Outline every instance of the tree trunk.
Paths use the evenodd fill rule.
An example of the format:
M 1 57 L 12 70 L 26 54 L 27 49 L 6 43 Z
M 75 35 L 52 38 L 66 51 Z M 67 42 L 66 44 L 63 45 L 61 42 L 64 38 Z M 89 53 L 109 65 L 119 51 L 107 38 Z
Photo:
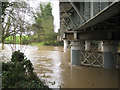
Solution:
M 54 47 L 55 44 L 54 41 L 52 41 Z
M 15 36 L 15 42 L 14 40 L 15 44 L 15 52 L 16 50 L 16 33 Z
M 5 41 L 4 34 L 4 29 L 2 29 L 2 50 L 4 50 L 4 39 Z
M 21 48 L 21 44 L 22 32 L 20 35 L 20 50 Z
M 2 50 L 4 50 L 4 40 L 2 40 Z
M 28 33 L 28 44 L 31 44 L 31 38 L 30 40 L 31 36 L 30 33 L 29 35 Z
M 14 44 L 14 34 L 13 36 L 13 46 Z
M 4 39 L 5 41 L 3 34 L 2 36 L 2 50 L 4 50 Z
M 13 36 L 13 51 L 15 51 L 15 33 Z

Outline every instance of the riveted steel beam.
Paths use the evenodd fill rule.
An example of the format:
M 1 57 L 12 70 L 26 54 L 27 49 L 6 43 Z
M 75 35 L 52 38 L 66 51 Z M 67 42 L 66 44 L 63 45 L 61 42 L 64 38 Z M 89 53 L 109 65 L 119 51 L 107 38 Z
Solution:
M 69 28 L 72 29 L 63 16 L 61 14 L 61 18 L 63 18 L 63 19 Z
M 75 24 L 71 18 L 63 7 L 64 6 L 60 5 L 61 8 L 66 14 L 69 18 L 73 25 L 77 28 L 76 24 Z
M 120 7 L 120 2 L 114 2 L 116 3 L 112 3 L 111 5 L 100 12 L 92 18 L 90 19 L 85 23 L 81 25 L 78 29 L 79 30 L 83 30 L 89 27 L 95 26 L 97 24 L 103 23 L 103 21 L 107 21 L 108 19 L 112 19 L 112 17 L 116 15 L 118 16 L 115 16 L 119 18 L 120 10 L 119 11 Z M 109 22 L 109 21 L 108 20 L 108 22 Z
M 86 21 L 84 17 L 80 12 L 76 6 L 73 2 L 70 1 L 72 0 L 69 0 L 70 3 L 75 10 L 79 16 L 83 21 L 83 22 L 87 22 Z

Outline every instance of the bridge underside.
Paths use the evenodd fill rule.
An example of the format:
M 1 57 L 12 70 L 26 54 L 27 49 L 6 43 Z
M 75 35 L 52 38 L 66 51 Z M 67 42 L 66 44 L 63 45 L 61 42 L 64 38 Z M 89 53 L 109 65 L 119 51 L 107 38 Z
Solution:
M 67 34 L 69 38 L 69 34 L 72 35 L 72 33 L 78 33 L 77 34 L 77 39 L 84 40 L 120 40 L 120 35 L 119 37 L 120 33 L 120 3 L 116 3 L 110 6 L 106 9 L 103 11 L 99 12 L 96 16 L 92 17 L 92 19 L 90 19 L 86 22 L 81 25 L 81 26 L 74 30 L 69 31 L 65 31 L 65 35 L 67 38 Z M 74 34 L 73 35 L 74 38 Z
M 109 3 L 104 2 L 99 3 L 99 2 L 92 3 L 88 2 L 86 3 L 82 2 L 78 3 L 75 2 L 75 3 L 70 2 L 60 3 L 61 21 L 61 28 L 59 32 L 59 33 L 62 38 L 62 40 L 70 41 L 71 43 L 71 64 L 74 65 L 85 65 L 86 63 L 92 66 L 94 66 L 97 62 L 100 67 L 109 68 L 116 68 L 117 62 L 120 61 L 118 58 L 117 54 L 118 52 L 118 47 L 120 39 L 120 2 L 118 1 L 119 2 L 115 2 Z M 92 40 L 98 41 L 98 48 L 100 48 L 100 50 L 98 49 L 96 54 L 95 50 L 92 50 L 91 47 L 92 47 L 91 42 Z M 100 4 L 101 8 L 97 7 L 100 9 L 96 14 L 97 4 Z M 99 50 L 100 51 L 104 52 L 103 53 L 98 55 Z M 104 5 L 108 5 L 106 7 L 102 8 Z M 93 61 L 90 62 L 90 57 Z M 99 61 L 99 59 L 102 59 L 102 61 Z M 67 45 L 69 44 L 64 44 Z

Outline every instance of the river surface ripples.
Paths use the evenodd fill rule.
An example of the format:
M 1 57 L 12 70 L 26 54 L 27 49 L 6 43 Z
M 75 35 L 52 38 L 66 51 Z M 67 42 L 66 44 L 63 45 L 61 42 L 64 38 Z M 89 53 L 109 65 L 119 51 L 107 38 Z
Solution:
M 30 59 L 33 64 L 34 68 L 34 72 L 36 72 L 39 78 L 46 81 L 46 83 L 50 86 L 48 87 L 55 88 L 60 88 L 58 87 L 67 88 L 117 88 L 118 86 L 118 70 L 110 70 L 101 68 L 97 68 L 81 66 L 71 66 L 70 63 L 70 50 L 66 50 L 65 52 L 63 47 L 49 46 L 38 46 L 32 45 L 24 46 L 26 45 L 22 46 L 21 47 L 21 51 L 24 52 L 27 58 Z M 5 45 L 5 50 L 1 50 L 1 44 L 0 46 L 0 60 L 3 61 L 9 61 L 12 53 L 11 52 L 12 50 L 10 49 L 14 46 L 12 45 Z M 20 49 L 20 45 L 16 45 L 16 49 Z

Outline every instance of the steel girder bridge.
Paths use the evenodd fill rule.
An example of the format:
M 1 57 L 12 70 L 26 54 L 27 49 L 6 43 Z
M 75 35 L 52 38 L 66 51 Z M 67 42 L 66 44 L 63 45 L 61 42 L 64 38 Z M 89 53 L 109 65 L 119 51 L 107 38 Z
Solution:
M 60 2 L 59 7 L 60 5 L 60 28 L 58 33 L 59 39 L 64 41 L 64 49 L 66 49 L 69 47 L 71 47 L 71 64 L 74 65 L 80 65 L 95 66 L 113 69 L 113 68 L 117 68 L 120 61 L 118 50 L 120 38 L 120 1 L 118 0 L 117 0 L 110 2 L 86 2 L 74 2 L 70 0 L 66 1 L 68 2 Z M 95 46 L 98 45 L 97 47 Z

